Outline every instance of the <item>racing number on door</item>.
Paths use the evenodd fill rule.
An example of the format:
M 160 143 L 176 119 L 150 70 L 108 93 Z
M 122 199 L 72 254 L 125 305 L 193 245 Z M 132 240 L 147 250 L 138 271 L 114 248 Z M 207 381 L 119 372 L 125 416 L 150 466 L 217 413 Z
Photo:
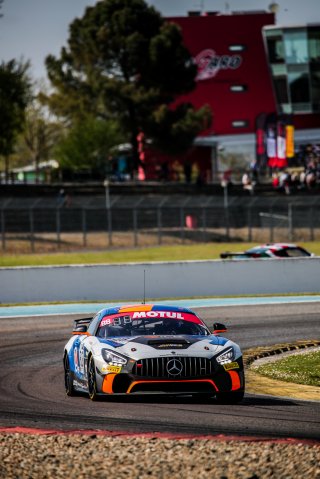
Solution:
M 77 341 L 74 352 L 75 365 L 76 371 L 77 369 L 80 374 L 86 374 L 86 360 L 87 352 L 85 348 L 84 343 L 85 337 L 83 337 L 78 340 Z
M 84 366 L 85 362 L 84 353 L 84 348 L 83 341 L 82 341 L 79 346 L 79 365 L 80 373 L 84 374 Z

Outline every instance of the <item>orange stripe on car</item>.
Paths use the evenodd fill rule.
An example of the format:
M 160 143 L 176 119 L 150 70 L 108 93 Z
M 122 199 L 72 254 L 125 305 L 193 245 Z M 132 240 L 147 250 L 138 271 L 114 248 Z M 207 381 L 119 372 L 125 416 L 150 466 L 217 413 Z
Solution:
M 114 377 L 118 374 L 116 374 L 110 373 L 112 374 L 107 374 L 104 378 L 102 386 L 102 391 L 105 393 L 109 393 L 109 394 L 113 393 L 113 389 L 112 389 Z
M 235 371 L 228 371 L 229 374 L 231 378 L 232 383 L 232 387 L 231 389 L 232 391 L 240 389 L 241 386 L 239 374 Z
M 218 389 L 214 382 L 210 379 L 202 379 L 200 380 L 172 380 L 168 381 L 164 380 L 160 380 L 150 381 L 151 380 L 143 381 L 134 381 L 130 386 L 127 391 L 127 393 L 130 393 L 135 386 L 139 384 L 161 383 L 165 383 L 169 384 L 174 383 L 210 383 L 217 392 L 219 390 Z
M 139 312 L 145 311 L 147 312 L 152 310 L 153 305 L 134 305 L 136 306 L 132 306 L 124 307 L 119 309 L 119 313 L 134 312 L 140 311 Z

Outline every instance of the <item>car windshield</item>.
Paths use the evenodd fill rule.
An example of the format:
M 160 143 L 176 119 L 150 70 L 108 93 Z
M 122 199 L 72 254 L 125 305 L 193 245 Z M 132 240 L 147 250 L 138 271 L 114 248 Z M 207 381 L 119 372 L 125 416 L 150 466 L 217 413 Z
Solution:
M 101 321 L 96 335 L 101 338 L 134 336 L 143 335 L 198 335 L 205 336 L 210 334 L 209 330 L 204 325 L 200 324 L 200 320 L 196 318 L 199 322 L 194 322 L 189 320 L 162 318 L 143 318 L 135 319 L 130 316 L 121 316 L 113 318 L 107 317 Z

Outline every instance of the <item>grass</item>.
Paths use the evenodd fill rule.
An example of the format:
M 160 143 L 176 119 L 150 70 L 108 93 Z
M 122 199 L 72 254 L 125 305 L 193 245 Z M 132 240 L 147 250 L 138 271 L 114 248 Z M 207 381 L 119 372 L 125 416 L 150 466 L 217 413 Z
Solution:
M 258 243 L 198 243 L 190 245 L 180 245 L 161 246 L 140 248 L 108 249 L 101 251 L 64 252 L 44 254 L 2 254 L 0 257 L 0 267 L 43 265 L 88 264 L 111 263 L 147 262 L 158 261 L 174 261 L 219 259 L 220 253 L 224 251 L 242 251 L 257 244 Z M 308 242 L 299 244 L 315 254 L 320 256 L 320 242 Z
M 258 367 L 254 369 L 257 372 L 262 375 L 270 378 L 288 382 L 313 386 L 320 386 L 320 350 L 308 353 L 289 356 L 281 360 Z

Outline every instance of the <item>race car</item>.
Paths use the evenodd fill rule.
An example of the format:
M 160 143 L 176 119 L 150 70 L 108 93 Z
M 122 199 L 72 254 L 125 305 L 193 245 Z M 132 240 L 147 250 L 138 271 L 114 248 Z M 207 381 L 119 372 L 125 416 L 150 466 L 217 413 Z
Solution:
M 288 243 L 269 243 L 257 246 L 256 246 L 247 250 L 243 252 L 224 252 L 219 255 L 223 259 L 239 259 L 262 258 L 283 258 L 304 257 L 313 256 L 313 254 L 309 252 L 300 246 L 294 244 Z
M 142 305 L 111 307 L 100 310 L 92 318 L 76 319 L 72 336 L 65 346 L 63 360 L 64 367 L 65 389 L 68 396 L 73 396 L 79 393 L 87 393 L 91 400 L 96 400 L 101 396 L 120 394 L 164 393 L 173 394 L 200 394 L 210 397 L 215 397 L 219 403 L 238 403 L 243 399 L 245 386 L 242 352 L 237 344 L 219 335 L 227 330 L 222 323 L 215 323 L 212 333 L 202 320 L 190 309 L 171 306 L 140 304 Z

